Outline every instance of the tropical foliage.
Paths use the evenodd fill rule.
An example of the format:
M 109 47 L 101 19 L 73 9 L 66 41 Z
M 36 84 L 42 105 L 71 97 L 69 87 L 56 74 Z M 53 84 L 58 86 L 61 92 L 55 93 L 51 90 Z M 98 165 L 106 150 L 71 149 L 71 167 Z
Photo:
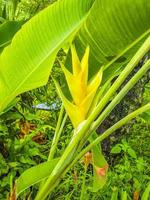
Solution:
M 47 199 L 61 182 L 63 178 L 78 161 L 85 157 L 83 161 L 84 165 L 81 194 L 80 199 L 83 200 L 86 193 L 86 176 L 89 166 L 92 166 L 92 186 L 88 189 L 93 192 L 97 192 L 107 185 L 107 181 L 109 168 L 101 146 L 103 140 L 137 116 L 141 115 L 142 119 L 149 123 L 149 114 L 150 106 L 149 97 L 144 100 L 142 105 L 122 118 L 103 131 L 98 136 L 97 129 L 102 126 L 106 119 L 125 96 L 136 84 L 143 76 L 149 73 L 150 65 L 149 56 L 145 57 L 149 53 L 150 47 L 150 2 L 146 0 L 118 0 L 114 1 L 106 0 L 60 0 L 53 2 L 39 13 L 39 10 L 46 6 L 47 2 L 39 9 L 35 7 L 34 15 L 31 11 L 29 15 L 21 16 L 22 4 L 18 1 L 12 0 L 8 2 L 4 1 L 0 1 L 0 17 L 1 21 L 0 28 L 0 98 L 1 130 L 3 138 L 9 137 L 9 114 L 11 119 L 15 124 L 19 123 L 20 129 L 19 137 L 23 138 L 22 145 L 18 140 L 14 142 L 14 150 L 13 145 L 9 145 L 9 151 L 13 150 L 17 156 L 18 148 L 24 155 L 24 149 L 37 146 L 30 156 L 39 155 L 38 162 L 31 159 L 29 154 L 17 158 L 25 163 L 27 158 L 28 164 L 34 166 L 26 170 L 21 170 L 16 168 L 18 161 L 12 162 L 10 166 L 14 166 L 20 175 L 15 182 L 15 184 L 11 183 L 10 199 L 16 198 L 20 198 L 21 194 L 32 186 L 36 185 L 34 196 L 35 200 Z M 24 98 L 26 94 L 28 100 L 30 96 L 32 100 L 30 111 L 34 113 L 36 108 L 35 103 L 43 102 L 34 99 L 41 89 L 33 91 L 33 89 L 46 85 L 43 96 L 44 102 L 49 102 L 47 96 L 51 98 L 51 104 L 53 112 L 53 120 L 54 124 L 48 120 L 46 126 L 40 123 L 42 122 L 37 113 L 31 116 L 27 111 L 27 115 L 22 114 L 24 108 L 29 110 L 29 101 L 23 105 Z M 123 160 L 126 164 L 126 171 L 130 163 L 128 156 L 138 160 L 136 153 L 124 139 L 122 143 L 115 145 L 110 152 L 113 154 L 119 154 L 124 151 L 124 158 Z M 41 141 L 37 141 L 37 136 L 42 137 L 43 130 L 53 130 L 53 137 L 47 136 L 50 142 L 48 159 L 43 155 L 38 146 Z M 61 152 L 56 156 L 57 150 L 64 133 L 66 124 L 70 126 L 67 129 L 67 142 Z M 115 187 L 111 199 L 117 199 L 120 194 L 122 199 L 127 199 L 127 191 L 123 190 L 121 192 Z M 149 189 L 149 184 L 142 197 L 140 197 L 144 200 L 148 199 Z M 140 67 L 134 74 L 133 72 L 142 59 L 143 61 Z M 17 115 L 12 117 L 12 110 L 17 109 Z M 51 107 L 44 104 L 47 110 L 51 110 Z M 10 177 L 14 177 L 18 175 L 11 173 Z M 123 170 L 120 163 L 120 168 L 124 174 L 126 174 Z M 59 56 L 62 51 L 64 56 Z M 59 72 L 57 77 L 57 69 Z

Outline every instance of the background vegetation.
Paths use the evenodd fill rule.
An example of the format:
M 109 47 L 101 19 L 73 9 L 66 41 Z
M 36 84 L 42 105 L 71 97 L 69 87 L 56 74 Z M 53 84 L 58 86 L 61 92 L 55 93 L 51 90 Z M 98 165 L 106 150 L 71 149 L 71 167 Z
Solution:
M 19 176 L 25 170 L 47 159 L 54 132 L 54 125 L 56 124 L 60 107 L 60 100 L 57 95 L 54 86 L 53 82 L 50 77 L 46 86 L 19 95 L 14 103 L 15 106 L 7 112 L 0 116 L 0 199 L 5 200 L 9 192 L 12 188 L 15 178 Z M 127 193 L 128 199 L 138 200 L 141 195 L 145 190 L 150 180 L 150 168 L 149 170 L 150 162 L 149 156 L 150 148 L 149 142 L 150 124 L 150 117 L 149 113 L 145 113 L 132 121 L 103 142 L 102 146 L 109 164 L 108 180 L 106 186 L 97 193 L 90 192 L 91 172 L 90 165 L 88 168 L 88 173 L 85 180 L 86 188 L 84 192 L 85 199 L 102 200 L 111 199 L 112 193 L 118 191 L 120 196 L 125 190 Z M 148 73 L 128 94 L 119 105 L 103 123 L 103 125 L 98 129 L 99 135 L 104 130 L 127 114 L 131 111 L 135 110 L 138 106 L 150 101 L 150 74 Z M 68 199 L 79 199 L 81 190 L 82 182 L 84 175 L 84 164 L 80 162 L 68 173 L 66 175 L 61 183 L 50 196 L 49 199 L 55 199 L 59 200 Z M 15 14 L 9 12 L 9 1 L 3 0 L 2 12 L 6 19 L 28 20 L 39 11 L 54 1 L 42 0 L 26 0 L 18 1 Z M 70 138 L 69 133 L 72 127 L 71 123 L 68 119 L 57 149 L 57 156 L 59 157 L 64 150 Z M 62 72 L 56 60 L 52 73 L 53 77 L 57 77 L 62 84 Z M 32 187 L 32 189 L 25 192 L 21 199 L 34 198 L 36 187 Z M 57 57 L 62 60 L 65 55 L 64 51 L 60 51 Z M 36 106 L 38 105 L 44 103 L 45 108 Z

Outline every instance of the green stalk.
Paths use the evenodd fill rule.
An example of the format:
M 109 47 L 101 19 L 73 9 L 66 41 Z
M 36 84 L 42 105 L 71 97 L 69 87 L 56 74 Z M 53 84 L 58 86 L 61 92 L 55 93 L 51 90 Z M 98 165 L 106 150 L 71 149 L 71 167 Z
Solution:
M 66 149 L 60 160 L 52 172 L 50 176 L 47 180 L 45 184 L 40 190 L 35 199 L 36 200 L 44 200 L 46 197 L 50 192 L 56 186 L 56 182 L 58 183 L 63 172 L 70 163 L 72 161 L 73 157 L 75 154 L 77 150 L 78 144 L 80 140 L 81 136 L 81 134 L 79 135 L 77 134 L 72 138 L 70 143 Z
M 90 126 L 95 119 L 103 109 L 109 101 L 112 96 L 117 90 L 124 81 L 126 78 L 138 63 L 147 52 L 150 48 L 150 37 L 148 37 L 148 38 L 141 47 L 122 72 L 117 79 L 103 98 L 100 102 L 96 108 L 86 121 L 85 121 L 78 131 L 77 129 L 75 135 L 66 149 L 60 160 L 52 172 L 50 176 L 47 180 L 45 184 L 39 192 L 35 199 L 36 200 L 44 200 L 46 197 L 54 187 L 55 183 L 59 180 L 62 175 L 64 171 L 72 161 L 73 158 L 77 150 L 77 148 L 81 139 L 85 134 L 88 130 Z
M 150 49 L 150 37 L 149 37 L 135 55 L 126 67 L 122 72 L 118 78 L 114 83 L 109 89 L 105 96 L 102 99 L 94 110 L 89 117 L 87 121 L 87 124 L 92 124 L 93 120 L 94 122 L 93 118 L 96 118 L 106 105 L 109 101 L 112 96 L 120 86 L 131 71 L 133 69 L 139 58 L 139 57 L 144 55 L 143 52 L 144 50 L 147 51 Z M 122 99 L 127 93 L 148 70 L 149 70 L 150 66 L 150 60 L 148 60 L 130 81 L 124 87 L 102 113 L 94 123 L 92 126 L 90 132 L 89 130 L 84 130 L 85 132 L 87 131 L 87 133 L 84 137 L 84 141 L 85 141 L 93 130 L 96 130 L 95 126 L 96 127 L 98 127 L 100 125 L 113 109 Z M 80 146 L 83 146 L 83 139 L 80 144 Z
M 119 121 L 111 127 L 105 131 L 102 135 L 98 136 L 96 140 L 95 138 L 95 141 L 91 142 L 87 147 L 80 152 L 74 160 L 69 167 L 70 168 L 80 159 L 89 151 L 93 148 L 93 147 L 101 142 L 113 133 L 118 129 L 122 127 L 124 125 L 129 121 L 136 117 L 137 116 L 149 110 L 150 110 L 150 103 L 149 103 L 145 105 L 131 113 Z
M 106 94 L 99 103 L 97 107 L 96 107 L 91 115 L 88 120 L 90 124 L 92 123 L 93 119 L 95 119 L 103 109 L 110 100 L 110 99 L 117 90 L 121 85 L 134 68 L 139 62 L 143 57 L 150 49 L 150 36 L 149 36 L 137 52 L 133 57 L 130 62 L 129 62 L 125 68 L 121 73 L 117 79 L 112 86 L 111 86 Z
M 150 69 L 150 60 L 148 60 L 142 67 L 134 76 L 124 87 L 119 93 L 108 106 L 95 122 L 93 124 L 87 133 L 86 138 L 87 139 L 92 132 L 95 131 L 100 124 L 109 114 L 112 110 L 117 104 L 118 103 L 119 103 L 126 94 L 136 83 L 146 72 L 147 71 Z M 145 107 L 141 107 L 144 109 L 144 108 L 148 110 L 148 108 L 144 106 Z M 133 114 L 133 115 L 136 114 L 136 110 Z M 140 108 L 139 111 L 140 112 L 141 112 Z M 79 151 L 81 149 L 80 147 Z M 132 115 L 131 116 L 133 119 Z M 82 145 L 83 147 L 83 142 Z M 144 112 L 143 110 L 142 112 Z M 73 163 L 75 163 L 74 161 Z M 129 116 L 130 118 L 130 115 Z M 81 145 L 80 146 L 81 148 Z M 80 156 L 80 153 L 79 154 Z
M 63 130 L 64 126 L 66 122 L 67 116 L 67 114 L 65 114 L 64 118 L 61 125 L 56 138 L 55 139 L 55 140 L 51 149 L 50 154 L 48 160 L 51 160 L 54 156 L 54 154 L 56 150 L 60 136 Z
M 67 117 L 67 115 L 66 113 L 63 120 L 64 108 L 64 107 L 62 104 L 58 119 L 57 124 L 55 129 L 54 138 L 53 136 L 52 146 L 51 146 L 48 158 L 48 161 L 52 160 L 56 151 L 56 150 L 60 136 L 64 127 Z M 45 181 L 46 180 L 42 181 L 40 185 L 39 190 L 41 190 L 41 189 L 45 182 Z
M 106 108 L 100 115 L 97 119 L 91 126 L 89 130 L 84 138 L 84 143 L 82 142 L 83 140 L 81 142 L 80 147 L 84 145 L 85 141 L 86 141 L 93 131 L 95 131 L 106 118 L 110 113 L 116 106 L 124 97 L 128 92 L 138 81 L 150 68 L 150 60 L 148 60 L 142 67 L 130 80 L 116 96 Z
M 96 130 L 96 129 L 104 120 L 110 113 L 114 108 L 124 97 L 128 92 L 137 82 L 150 68 L 150 58 L 142 67 L 130 80 L 117 95 L 111 102 L 98 118 L 93 124 L 91 128 L 91 131 Z
M 101 112 L 103 109 L 107 104 L 110 100 L 110 99 L 113 95 L 119 88 L 130 73 L 140 61 L 143 57 L 150 49 L 150 35 L 145 41 L 143 44 L 136 53 L 131 60 L 124 69 L 121 73 L 117 79 L 109 89 L 108 91 L 101 100 L 97 106 L 93 111 L 87 120 L 85 124 L 82 128 L 80 132 L 82 132 L 81 135 L 84 136 L 87 131 L 88 133 L 88 130 L 93 121 L 94 121 Z
M 92 112 L 93 110 L 96 106 L 106 91 L 107 88 L 108 90 L 108 88 L 111 83 L 112 78 L 110 78 L 103 86 L 98 89 L 100 90 L 98 90 L 96 95 L 89 110 L 88 115 L 89 116 Z
M 49 162 L 52 158 L 53 159 L 57 146 L 58 142 L 64 126 L 67 118 L 67 113 L 64 118 L 63 120 L 63 117 L 64 109 L 63 105 L 62 105 L 59 116 L 56 127 L 55 132 L 53 139 L 52 144 L 49 155 L 48 160 Z

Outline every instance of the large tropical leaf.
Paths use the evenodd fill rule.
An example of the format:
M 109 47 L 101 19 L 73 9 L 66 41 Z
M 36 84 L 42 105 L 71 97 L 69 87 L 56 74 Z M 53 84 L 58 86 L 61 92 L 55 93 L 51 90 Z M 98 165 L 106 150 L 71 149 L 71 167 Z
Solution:
M 17 33 L 11 45 L 5 50 L 0 58 L 0 112 L 6 107 L 7 103 L 11 101 L 17 94 L 40 86 L 46 83 L 53 61 L 58 50 L 70 36 L 74 34 L 83 22 L 88 11 L 91 5 L 94 0 L 85 1 L 87 0 L 61 0 L 49 7 L 31 20 L 30 22 L 25 25 L 19 33 Z M 95 2 L 91 12 L 85 24 L 82 28 L 76 41 L 78 49 L 81 53 L 84 51 L 86 45 L 89 44 L 91 48 L 90 69 L 92 75 L 103 65 L 110 65 L 110 62 L 114 61 L 116 63 L 105 71 L 103 77 L 107 79 L 105 75 L 109 74 L 109 76 L 117 70 L 133 53 L 137 48 L 136 44 L 150 33 L 150 1 L 144 0 L 95 0 Z M 127 55 L 122 56 L 124 52 L 131 49 L 134 45 L 134 47 Z
M 43 179 L 48 177 L 59 160 L 59 158 L 55 158 L 57 159 L 54 159 L 50 161 L 44 162 L 36 166 L 32 167 L 28 169 L 24 172 L 21 175 L 17 180 L 16 183 L 16 189 L 17 195 L 18 195 L 26 189 L 39 182 L 43 180 Z
M 150 1 L 146 0 L 96 0 L 93 6 L 91 13 L 88 18 L 86 22 L 82 28 L 76 41 L 76 45 L 81 53 L 81 55 L 88 43 L 91 49 L 90 67 L 91 75 L 103 65 L 106 65 L 114 60 L 116 65 L 111 66 L 107 73 L 113 72 L 112 70 L 116 71 L 116 69 L 129 59 L 134 53 L 138 47 L 138 41 L 150 34 Z M 123 53 L 128 51 L 126 50 L 130 50 L 128 53 L 122 56 Z M 132 50 L 130 48 L 137 44 Z
M 0 25 L 0 52 L 2 51 L 4 47 L 8 45 L 11 41 L 16 32 L 22 27 L 20 26 L 24 23 L 21 21 L 8 21 L 4 22 L 4 23 Z
M 19 94 L 23 92 L 43 85 L 47 82 L 51 68 L 58 50 L 64 45 L 64 43 L 69 41 L 79 29 L 86 18 L 89 10 L 92 5 L 93 0 L 60 0 L 50 6 L 31 19 L 29 22 L 24 25 L 21 29 L 15 36 L 12 41 L 11 45 L 5 48 L 0 57 L 0 114 L 7 105 L 10 102 Z

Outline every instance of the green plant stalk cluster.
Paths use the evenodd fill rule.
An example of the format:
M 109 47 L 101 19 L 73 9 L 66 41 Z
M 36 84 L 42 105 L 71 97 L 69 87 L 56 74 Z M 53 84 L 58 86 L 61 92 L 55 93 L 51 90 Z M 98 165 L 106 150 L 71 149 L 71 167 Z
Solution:
M 49 162 L 52 158 L 53 159 L 57 146 L 59 139 L 63 129 L 65 123 L 67 118 L 67 113 L 64 117 L 64 118 L 63 120 L 64 108 L 62 105 L 60 112 L 57 124 L 54 135 L 50 151 L 48 159 Z
M 110 99 L 113 95 L 121 85 L 130 73 L 143 57 L 149 50 L 150 49 L 150 36 L 146 40 L 140 49 L 137 52 L 133 57 L 119 76 L 118 78 L 110 88 L 104 97 L 101 100 L 95 108 L 87 120 L 86 125 L 89 124 L 88 127 L 86 130 L 83 130 L 84 129 L 84 127 L 82 127 L 82 131 L 87 132 L 87 134 L 84 136 L 84 133 L 83 136 L 84 136 L 84 139 L 83 140 L 86 141 L 91 132 L 92 131 L 96 129 L 94 127 L 97 127 L 100 126 L 101 123 L 109 114 L 113 109 L 121 100 L 134 85 L 133 84 L 136 84 L 136 83 L 147 72 L 149 68 L 149 64 L 147 63 L 148 64 L 142 67 L 142 68 L 118 94 L 115 98 L 110 104 L 110 105 L 104 110 L 103 113 L 99 116 L 100 113 L 100 114 L 104 107 L 107 105 L 107 103 L 110 101 Z M 93 127 L 91 131 L 88 131 L 88 129 L 90 126 L 92 124 Z M 99 116 L 98 119 L 92 124 L 93 121 L 96 119 L 98 115 Z M 88 133 L 89 132 L 89 134 Z M 86 137 L 86 139 L 85 138 Z
M 64 109 L 63 105 L 62 105 L 59 115 L 57 123 L 55 130 L 54 136 L 52 142 L 52 143 L 49 154 L 48 159 L 48 161 L 52 160 L 54 157 L 54 155 L 56 151 L 58 143 L 60 137 L 65 124 L 67 118 L 67 114 L 66 113 L 63 119 Z M 41 189 L 44 183 L 44 181 L 42 181 L 40 185 L 39 190 Z
M 76 130 L 75 134 L 70 143 L 66 149 L 60 160 L 52 172 L 50 176 L 47 180 L 45 184 L 41 189 L 37 195 L 35 199 L 36 200 L 45 199 L 46 197 L 59 181 L 63 173 L 71 163 L 73 161 L 75 154 L 78 149 L 78 145 L 79 145 L 81 139 L 85 134 L 91 126 L 93 122 L 105 106 L 109 101 L 110 97 L 114 94 L 124 81 L 126 78 L 138 63 L 149 50 L 150 48 L 150 37 L 148 37 L 148 38 L 129 63 L 122 72 L 106 94 L 102 99 L 96 108 L 91 114 L 87 120 L 83 122 L 83 125 L 77 130 Z M 143 75 L 150 67 L 150 64 L 148 60 L 147 63 L 141 68 L 140 72 L 135 75 L 134 76 L 129 83 L 130 84 L 126 84 L 125 89 L 126 93 L 134 86 L 131 84 L 135 84 Z M 124 96 L 124 92 L 121 92 L 123 89 L 120 92 L 116 98 L 111 103 L 108 109 L 106 107 L 107 111 L 107 112 L 111 112 L 111 108 L 112 110 L 121 100 Z M 103 116 L 107 116 L 104 109 L 104 115 L 103 113 L 102 118 L 103 120 Z M 94 126 L 96 128 L 97 126 L 97 122 Z
M 81 158 L 90 150 L 91 150 L 93 146 L 97 145 L 97 144 L 105 139 L 113 133 L 118 129 L 122 127 L 124 125 L 129 121 L 136 117 L 137 116 L 149 110 L 150 110 L 150 103 L 149 103 L 145 105 L 133 112 L 128 115 L 119 121 L 111 127 L 108 129 L 101 135 L 96 138 L 95 141 L 94 141 L 90 144 L 83 150 L 82 150 L 74 160 L 72 163 L 70 168 Z
M 129 81 L 123 88 L 116 96 L 113 100 L 107 107 L 104 111 L 93 124 L 91 128 L 91 130 L 95 130 L 101 123 L 110 113 L 113 109 L 120 101 L 120 99 L 124 99 L 123 98 L 127 93 L 137 82 L 150 68 L 150 60 L 148 60 L 142 67 Z

